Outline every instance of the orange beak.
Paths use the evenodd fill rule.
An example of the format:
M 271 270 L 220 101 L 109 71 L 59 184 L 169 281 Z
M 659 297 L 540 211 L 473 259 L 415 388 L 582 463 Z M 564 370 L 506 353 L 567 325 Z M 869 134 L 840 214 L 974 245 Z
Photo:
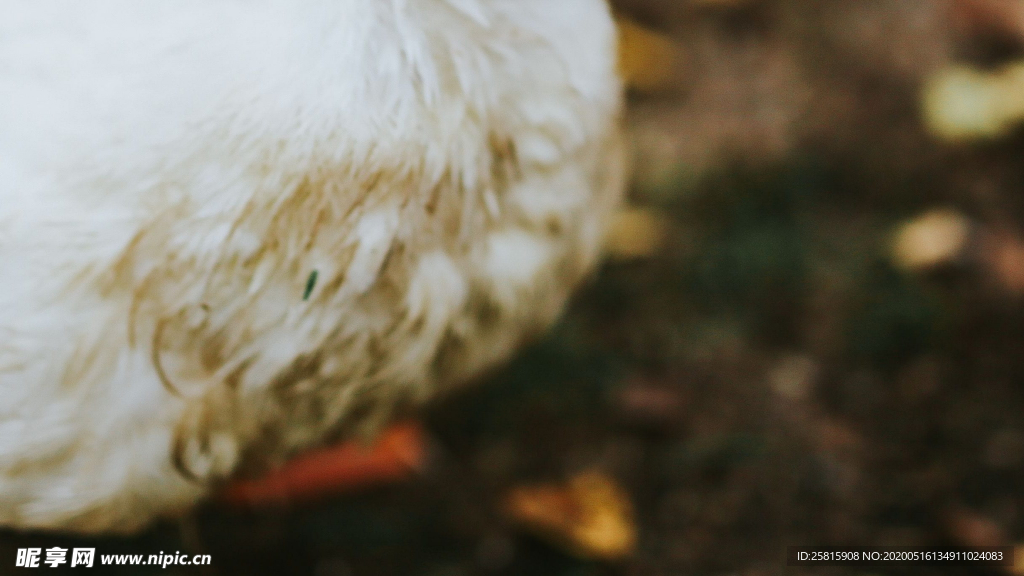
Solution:
M 355 442 L 348 442 L 302 455 L 263 477 L 255 480 L 240 480 L 229 484 L 220 496 L 220 500 L 233 504 L 255 507 L 313 500 L 330 495 L 349 492 L 395 482 L 408 477 L 415 471 L 422 468 L 425 456 L 424 432 L 417 422 L 394 425 L 372 446 L 366 447 Z

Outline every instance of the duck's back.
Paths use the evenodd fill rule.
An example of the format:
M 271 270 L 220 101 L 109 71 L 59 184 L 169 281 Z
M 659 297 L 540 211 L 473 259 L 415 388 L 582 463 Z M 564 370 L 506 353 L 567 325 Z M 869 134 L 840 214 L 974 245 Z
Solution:
M 414 401 L 507 356 L 521 340 L 548 324 L 595 257 L 605 219 L 622 189 L 616 122 L 619 99 L 610 16 L 601 0 L 345 0 L 92 0 L 0 0 L 0 353 L 0 525 L 127 531 L 200 497 L 209 481 L 230 474 L 240 462 L 274 463 L 331 432 L 375 425 L 397 402 Z

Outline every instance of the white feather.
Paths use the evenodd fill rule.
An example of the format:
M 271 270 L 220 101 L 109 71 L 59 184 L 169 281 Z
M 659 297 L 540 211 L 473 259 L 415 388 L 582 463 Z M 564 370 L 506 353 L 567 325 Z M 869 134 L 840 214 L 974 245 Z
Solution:
M 614 70 L 614 30 L 602 0 L 0 0 L 0 526 L 128 532 L 200 499 L 211 480 L 230 474 L 240 460 L 255 453 L 274 463 L 348 421 L 351 405 L 374 398 L 386 406 L 454 383 L 509 354 L 522 337 L 553 320 L 573 284 L 594 260 L 601 229 L 622 189 L 616 123 L 621 98 Z M 307 301 L 302 296 L 312 270 L 320 279 Z M 311 419 L 303 406 L 324 405 L 324 416 Z

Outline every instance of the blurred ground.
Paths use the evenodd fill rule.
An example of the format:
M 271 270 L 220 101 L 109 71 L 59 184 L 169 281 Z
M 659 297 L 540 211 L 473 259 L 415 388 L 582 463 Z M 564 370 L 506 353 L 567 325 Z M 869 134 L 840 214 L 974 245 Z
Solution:
M 816 544 L 1024 544 L 1024 139 L 1011 110 L 995 129 L 957 139 L 923 121 L 930 86 L 957 62 L 982 75 L 948 93 L 971 100 L 988 77 L 1024 56 L 1024 18 L 1014 0 L 621 0 L 619 9 L 672 43 L 677 62 L 632 98 L 628 121 L 638 169 L 630 200 L 639 211 L 632 227 L 663 226 L 665 242 L 648 242 L 609 263 L 580 295 L 555 331 L 482 385 L 436 403 L 428 414 L 430 464 L 409 482 L 320 503 L 247 513 L 213 504 L 179 525 L 162 525 L 142 537 L 87 542 L 30 535 L 0 535 L 0 558 L 19 546 L 87 545 L 109 553 L 175 551 L 212 554 L 214 566 L 205 572 L 155 569 L 164 574 L 469 575 L 765 575 L 783 573 L 786 546 Z M 546 481 L 557 485 L 591 470 L 615 481 L 634 512 L 638 539 L 628 558 L 612 561 L 582 560 L 572 547 L 528 534 L 505 513 L 508 491 Z M 837 569 L 791 573 L 886 574 L 900 571 Z M 940 573 L 922 567 L 906 574 Z

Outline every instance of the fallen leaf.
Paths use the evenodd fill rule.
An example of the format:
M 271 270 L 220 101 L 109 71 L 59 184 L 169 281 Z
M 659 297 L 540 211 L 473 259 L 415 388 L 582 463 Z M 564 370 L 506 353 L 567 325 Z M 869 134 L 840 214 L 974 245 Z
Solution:
M 982 35 L 1005 34 L 1013 36 L 1024 36 L 1024 3 L 1018 2 L 1008 2 L 1004 0 L 953 0 L 950 7 L 950 22 L 952 26 L 967 35 Z
M 634 378 L 619 390 L 616 396 L 616 405 L 623 416 L 632 421 L 648 424 L 671 424 L 679 421 L 681 412 L 685 409 L 685 401 L 681 392 L 676 388 L 641 378 Z
M 668 234 L 669 224 L 667 218 L 656 212 L 643 208 L 627 208 L 620 211 L 616 216 L 606 238 L 606 249 L 611 259 L 626 260 L 642 258 L 650 256 L 663 246 Z
M 808 398 L 814 386 L 814 380 L 819 369 L 818 364 L 812 357 L 799 354 L 794 354 L 785 357 L 778 361 L 768 374 L 768 378 L 772 391 L 784 398 L 794 401 L 800 401 Z
M 1014 565 L 1008 568 L 1008 572 L 1016 576 L 1024 576 L 1024 543 L 1019 543 L 1014 546 Z
M 1015 63 L 996 71 L 981 70 L 961 65 L 950 66 L 939 71 L 926 82 L 923 97 L 923 109 L 925 123 L 930 132 L 941 139 L 953 141 L 976 139 L 992 139 L 1003 135 L 1016 124 L 1024 120 L 1024 63 Z
M 513 522 L 580 557 L 605 560 L 619 560 L 631 555 L 636 547 L 637 533 L 632 505 L 628 495 L 613 479 L 599 472 L 586 472 L 573 478 L 566 484 L 545 484 L 513 488 L 505 498 L 504 510 Z
M 938 209 L 926 213 L 902 225 L 895 235 L 892 251 L 895 263 L 902 268 L 913 270 L 924 269 L 951 262 L 961 255 L 967 246 L 971 231 L 971 223 L 966 217 L 956 211 L 948 209 Z
M 619 41 L 619 70 L 626 84 L 633 89 L 646 92 L 652 92 L 666 89 L 674 83 L 681 50 L 666 36 L 648 29 L 629 19 L 618 19 Z
M 1024 240 L 1012 232 L 991 232 L 983 236 L 982 247 L 982 261 L 995 278 L 999 285 L 1011 293 L 1018 294 L 1024 293 Z

